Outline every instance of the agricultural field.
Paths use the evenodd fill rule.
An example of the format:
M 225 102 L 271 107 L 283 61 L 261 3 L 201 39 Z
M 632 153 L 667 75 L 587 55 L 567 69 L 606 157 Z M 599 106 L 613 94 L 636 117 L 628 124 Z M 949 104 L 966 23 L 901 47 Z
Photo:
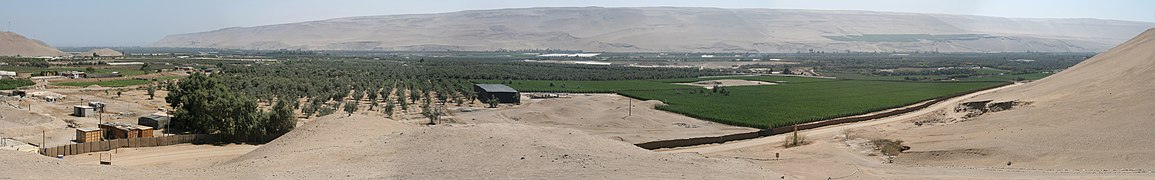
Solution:
M 82 82 L 64 82 L 52 84 L 59 86 L 68 86 L 85 87 L 93 85 L 96 85 L 104 87 L 120 87 L 138 85 L 146 84 L 153 81 L 149 80 L 130 79 L 125 79 L 121 80 L 96 81 Z
M 758 128 L 777 127 L 865 113 L 903 106 L 936 98 L 1004 84 L 1003 82 L 911 82 L 889 81 L 847 80 L 802 77 L 776 76 L 740 76 L 734 77 L 691 78 L 652 80 L 591 81 L 483 81 L 483 83 L 503 83 L 524 92 L 613 92 L 627 96 L 645 100 L 659 100 L 668 104 L 657 108 L 697 118 L 728 124 Z M 741 86 L 721 88 L 717 91 L 694 86 L 671 84 L 722 79 L 735 79 L 781 83 L 777 85 Z
M 45 68 L 41 67 L 17 66 L 5 66 L 0 68 L 0 70 L 8 71 L 12 71 L 20 73 L 27 73 L 36 74 L 44 72 L 53 72 L 53 73 L 61 71 L 79 71 L 88 73 L 93 74 L 109 74 L 116 72 L 124 76 L 128 76 L 146 74 L 146 72 L 139 70 L 139 66 L 125 67 L 92 67 L 90 70 L 89 67 L 49 67 Z
M 24 79 L 0 79 L 0 90 L 8 90 L 13 89 L 24 86 L 29 86 L 35 84 L 35 83 L 30 80 Z

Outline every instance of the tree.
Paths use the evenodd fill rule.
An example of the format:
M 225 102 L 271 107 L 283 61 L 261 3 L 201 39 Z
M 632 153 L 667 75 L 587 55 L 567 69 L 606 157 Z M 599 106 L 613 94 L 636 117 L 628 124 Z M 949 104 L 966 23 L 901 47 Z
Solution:
M 274 133 L 286 133 L 290 131 L 295 128 L 297 119 L 290 104 L 296 104 L 289 100 L 283 99 L 273 106 L 272 111 L 269 112 L 267 125 L 265 127 L 265 132 Z
M 144 63 L 140 68 L 141 71 L 145 71 L 148 72 L 146 71 L 149 67 L 149 63 Z
M 385 112 L 387 116 L 391 118 L 393 116 L 394 108 L 394 104 L 392 101 L 388 101 L 387 98 L 385 103 L 386 103 L 384 107 L 384 112 Z
M 496 108 L 499 103 L 499 102 L 496 97 L 490 96 L 492 97 L 488 99 L 487 102 L 489 104 L 489 108 Z
M 350 101 L 346 103 L 345 102 L 344 111 L 348 113 L 349 117 L 350 116 L 357 110 L 357 102 L 355 101 Z
M 147 94 L 149 95 L 149 99 L 151 100 L 154 99 L 156 88 L 150 83 L 147 87 Z
M 180 83 L 178 88 L 173 91 L 164 99 L 177 110 L 173 113 L 173 127 L 189 130 L 195 133 L 202 133 L 219 134 L 237 137 L 264 133 L 256 130 L 262 129 L 265 119 L 264 114 L 257 109 L 256 102 L 252 99 L 240 96 L 216 79 L 199 73 L 195 73 Z
M 443 112 L 438 108 L 428 106 L 424 106 L 422 111 L 422 115 L 429 119 L 431 121 L 427 124 L 432 125 L 437 123 L 435 122 L 439 122 L 439 119 L 442 114 L 443 116 Z

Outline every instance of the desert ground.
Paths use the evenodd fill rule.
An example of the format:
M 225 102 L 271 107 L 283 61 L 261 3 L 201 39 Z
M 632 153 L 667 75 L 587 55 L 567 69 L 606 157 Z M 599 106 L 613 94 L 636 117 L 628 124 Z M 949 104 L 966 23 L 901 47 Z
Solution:
M 340 178 L 439 179 L 475 178 L 480 179 L 824 179 L 1150 179 L 1155 176 L 1155 142 L 1147 138 L 1155 136 L 1150 91 L 1154 90 L 1155 52 L 1155 29 L 1147 32 L 1115 48 L 1042 80 L 1015 84 L 956 97 L 918 111 L 867 121 L 829 126 L 798 132 L 809 141 L 798 147 L 783 147 L 787 134 L 724 143 L 650 151 L 636 147 L 632 143 L 664 139 L 709 136 L 755 130 L 711 123 L 652 109 L 661 101 L 632 101 L 622 96 L 602 94 L 570 94 L 567 98 L 539 99 L 524 98 L 522 104 L 452 113 L 449 123 L 426 125 L 410 114 L 391 119 L 373 113 L 335 114 L 312 119 L 282 137 L 262 145 L 181 145 L 164 147 L 120 149 L 109 153 L 114 154 L 113 165 L 96 165 L 100 152 L 73 156 L 61 160 L 30 153 L 0 150 L 0 164 L 19 164 L 21 168 L 0 168 L 0 178 L 25 179 L 53 179 L 150 177 L 212 179 L 328 179 Z M 141 90 L 128 91 L 120 98 L 95 89 L 38 89 L 69 96 L 64 100 L 51 103 L 33 99 L 6 99 L 0 107 L 0 134 L 35 143 L 37 130 L 48 133 L 48 145 L 72 140 L 68 126 L 93 125 L 97 119 L 68 117 L 71 105 L 96 100 L 107 102 L 111 112 L 148 113 L 164 105 L 161 99 L 148 100 Z M 902 140 L 909 149 L 896 155 L 883 155 L 871 140 Z M 1010 106 L 994 108 L 985 103 L 978 110 L 965 105 L 988 100 L 995 102 L 1010 102 Z M 109 120 L 130 122 L 135 119 L 106 116 Z
M 523 96 L 523 103 L 516 108 L 507 108 L 494 110 L 482 109 L 472 112 L 462 112 L 456 113 L 454 118 L 463 123 L 469 124 L 486 123 L 505 123 L 577 129 L 595 135 L 631 143 L 639 143 L 660 140 L 722 135 L 758 131 L 753 128 L 731 126 L 692 118 L 664 111 L 657 110 L 652 107 L 663 103 L 659 101 L 641 101 L 614 94 L 567 94 L 565 98 L 543 99 L 531 99 Z M 634 107 L 631 113 L 629 109 L 631 103 Z

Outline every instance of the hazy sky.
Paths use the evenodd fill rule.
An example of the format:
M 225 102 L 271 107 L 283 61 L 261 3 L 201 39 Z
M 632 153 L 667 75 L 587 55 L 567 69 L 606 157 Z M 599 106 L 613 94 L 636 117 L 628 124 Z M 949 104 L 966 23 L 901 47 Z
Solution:
M 465 10 L 536 7 L 574 7 L 587 6 L 620 7 L 666 6 L 740 8 L 859 10 L 977 15 L 1007 17 L 1054 18 L 1092 18 L 1155 22 L 1155 0 L 796 0 L 792 1 L 778 0 L 601 0 L 574 1 L 546 0 L 529 1 L 507 0 L 468 1 L 464 0 L 317 0 L 313 1 L 297 0 L 189 0 L 185 1 L 131 0 L 103 1 L 81 0 L 0 0 L 0 28 L 44 41 L 55 46 L 146 46 L 166 35 L 207 31 L 230 27 L 243 27 L 296 22 L 355 16 L 451 12 Z

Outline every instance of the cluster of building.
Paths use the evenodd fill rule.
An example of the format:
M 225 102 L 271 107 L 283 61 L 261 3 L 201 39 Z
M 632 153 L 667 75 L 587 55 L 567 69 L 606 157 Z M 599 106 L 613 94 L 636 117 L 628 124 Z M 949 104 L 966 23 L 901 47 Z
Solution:
M 166 129 L 171 119 L 170 115 L 158 113 L 146 115 L 139 118 L 136 124 L 120 122 L 103 122 L 97 125 L 97 128 L 77 128 L 75 141 L 80 143 L 93 142 L 114 139 L 120 139 L 143 138 L 154 137 L 154 130 L 161 130 Z M 89 102 L 89 105 L 82 105 L 74 106 L 74 116 L 82 117 L 99 116 L 98 112 L 104 112 L 105 104 L 101 102 Z

